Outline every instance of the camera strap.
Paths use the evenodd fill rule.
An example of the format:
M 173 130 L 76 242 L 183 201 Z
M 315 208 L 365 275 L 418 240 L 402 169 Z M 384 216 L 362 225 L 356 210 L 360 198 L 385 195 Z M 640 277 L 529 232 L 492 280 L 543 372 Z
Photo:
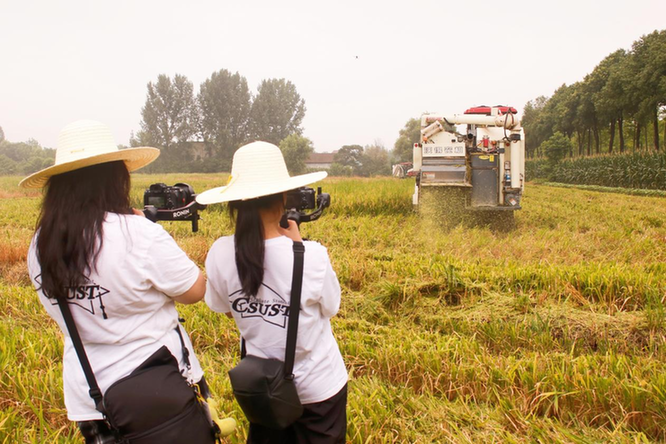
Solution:
M 294 258 L 292 278 L 287 337 L 284 362 L 285 366 L 285 378 L 289 379 L 293 379 L 293 368 L 295 360 L 295 353 L 298 329 L 298 324 L 300 313 L 300 306 L 303 276 L 305 246 L 302 242 L 294 241 L 293 246 Z M 247 355 L 244 337 L 241 340 L 241 359 Z
M 86 353 L 84 349 L 82 341 L 72 315 L 69 305 L 64 297 L 58 299 L 57 302 L 64 319 L 68 331 L 89 386 L 89 395 L 94 401 L 96 409 L 106 417 L 106 413 L 103 404 L 103 398 Z

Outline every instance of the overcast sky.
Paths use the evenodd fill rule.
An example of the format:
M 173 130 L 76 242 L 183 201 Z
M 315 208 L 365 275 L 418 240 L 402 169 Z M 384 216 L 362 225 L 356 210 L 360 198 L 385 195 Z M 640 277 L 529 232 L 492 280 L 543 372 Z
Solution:
M 582 80 L 605 56 L 619 48 L 629 49 L 640 36 L 666 27 L 666 0 L 456 1 L 282 1 L 268 0 L 236 1 L 103 1 L 0 0 L 0 124 L 8 140 L 16 142 L 34 138 L 47 147 L 55 147 L 59 130 L 72 121 L 85 118 L 99 120 L 111 126 L 118 143 L 128 144 L 130 132 L 139 130 L 147 83 L 161 74 L 184 74 L 196 88 L 215 71 L 225 69 L 245 76 L 253 93 L 263 78 L 285 78 L 294 83 L 307 106 L 303 134 L 312 140 L 317 151 L 332 151 L 346 144 L 368 145 L 378 141 L 390 149 L 406 121 L 425 112 L 460 113 L 472 105 L 509 104 L 521 110 L 525 103 L 541 95 L 549 96 L 560 84 Z

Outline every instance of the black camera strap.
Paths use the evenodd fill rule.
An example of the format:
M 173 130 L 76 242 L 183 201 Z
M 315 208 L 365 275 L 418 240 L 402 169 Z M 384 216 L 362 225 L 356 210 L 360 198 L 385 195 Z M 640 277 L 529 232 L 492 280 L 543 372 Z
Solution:
M 293 368 L 295 360 L 295 353 L 298 329 L 298 324 L 300 313 L 300 306 L 303 276 L 305 246 L 302 242 L 294 241 L 293 246 L 294 258 L 290 300 L 289 315 L 284 365 L 285 363 L 285 378 L 289 379 L 293 379 Z M 244 337 L 241 341 L 241 359 L 246 356 L 246 349 Z
M 89 392 L 90 397 L 94 400 L 96 409 L 106 417 L 106 413 L 103 404 L 103 398 L 86 353 L 84 349 L 82 341 L 75 323 L 68 303 L 64 297 L 57 300 L 57 301 L 65 323 L 79 360 L 83 369 L 86 379 L 90 389 Z
M 295 351 L 297 339 L 298 325 L 299 318 L 304 262 L 304 254 L 305 250 L 303 242 L 294 241 L 293 245 L 294 261 L 292 279 L 292 286 L 290 300 L 290 311 L 288 323 L 287 338 L 285 354 L 285 377 L 288 379 L 293 379 L 293 369 L 295 358 Z

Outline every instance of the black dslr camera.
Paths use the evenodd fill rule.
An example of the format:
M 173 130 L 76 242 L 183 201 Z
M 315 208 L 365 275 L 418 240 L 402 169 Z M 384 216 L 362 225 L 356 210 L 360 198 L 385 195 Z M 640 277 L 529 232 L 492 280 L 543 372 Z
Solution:
M 207 207 L 195 201 L 196 194 L 191 186 L 185 183 L 177 183 L 173 186 L 168 186 L 163 183 L 156 183 L 151 185 L 144 193 L 144 213 L 148 219 L 154 222 L 159 220 L 168 221 L 191 221 L 193 233 L 198 231 L 198 221 L 200 218 L 198 211 Z
M 323 214 L 324 209 L 330 206 L 331 199 L 329 193 L 322 193 L 321 187 L 318 187 L 316 194 L 314 188 L 302 187 L 297 189 L 287 192 L 285 207 L 286 211 L 280 222 L 280 226 L 284 228 L 288 228 L 288 219 L 294 220 L 298 225 L 302 222 L 308 222 L 316 220 Z M 305 213 L 304 210 L 315 210 L 309 213 Z

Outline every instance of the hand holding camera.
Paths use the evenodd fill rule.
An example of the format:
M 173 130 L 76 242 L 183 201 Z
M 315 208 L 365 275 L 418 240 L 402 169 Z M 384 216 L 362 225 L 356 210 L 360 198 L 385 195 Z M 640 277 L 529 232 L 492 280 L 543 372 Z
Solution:
M 285 207 L 286 211 L 280 222 L 280 226 L 286 229 L 289 227 L 288 220 L 293 220 L 298 225 L 303 222 L 308 222 L 316 220 L 323 214 L 324 209 L 330 206 L 331 199 L 329 193 L 322 193 L 321 187 L 318 187 L 315 198 L 315 189 L 307 187 L 302 187 L 287 192 Z M 315 210 L 309 213 L 305 213 L 304 210 Z
M 177 183 L 173 186 L 168 186 L 163 183 L 156 183 L 151 185 L 144 193 L 144 213 L 147 218 L 154 222 L 159 220 L 176 221 L 191 221 L 192 225 L 192 232 L 198 232 L 198 222 L 200 218 L 198 211 L 206 208 L 206 206 L 195 202 L 196 193 L 191 185 L 184 183 Z

